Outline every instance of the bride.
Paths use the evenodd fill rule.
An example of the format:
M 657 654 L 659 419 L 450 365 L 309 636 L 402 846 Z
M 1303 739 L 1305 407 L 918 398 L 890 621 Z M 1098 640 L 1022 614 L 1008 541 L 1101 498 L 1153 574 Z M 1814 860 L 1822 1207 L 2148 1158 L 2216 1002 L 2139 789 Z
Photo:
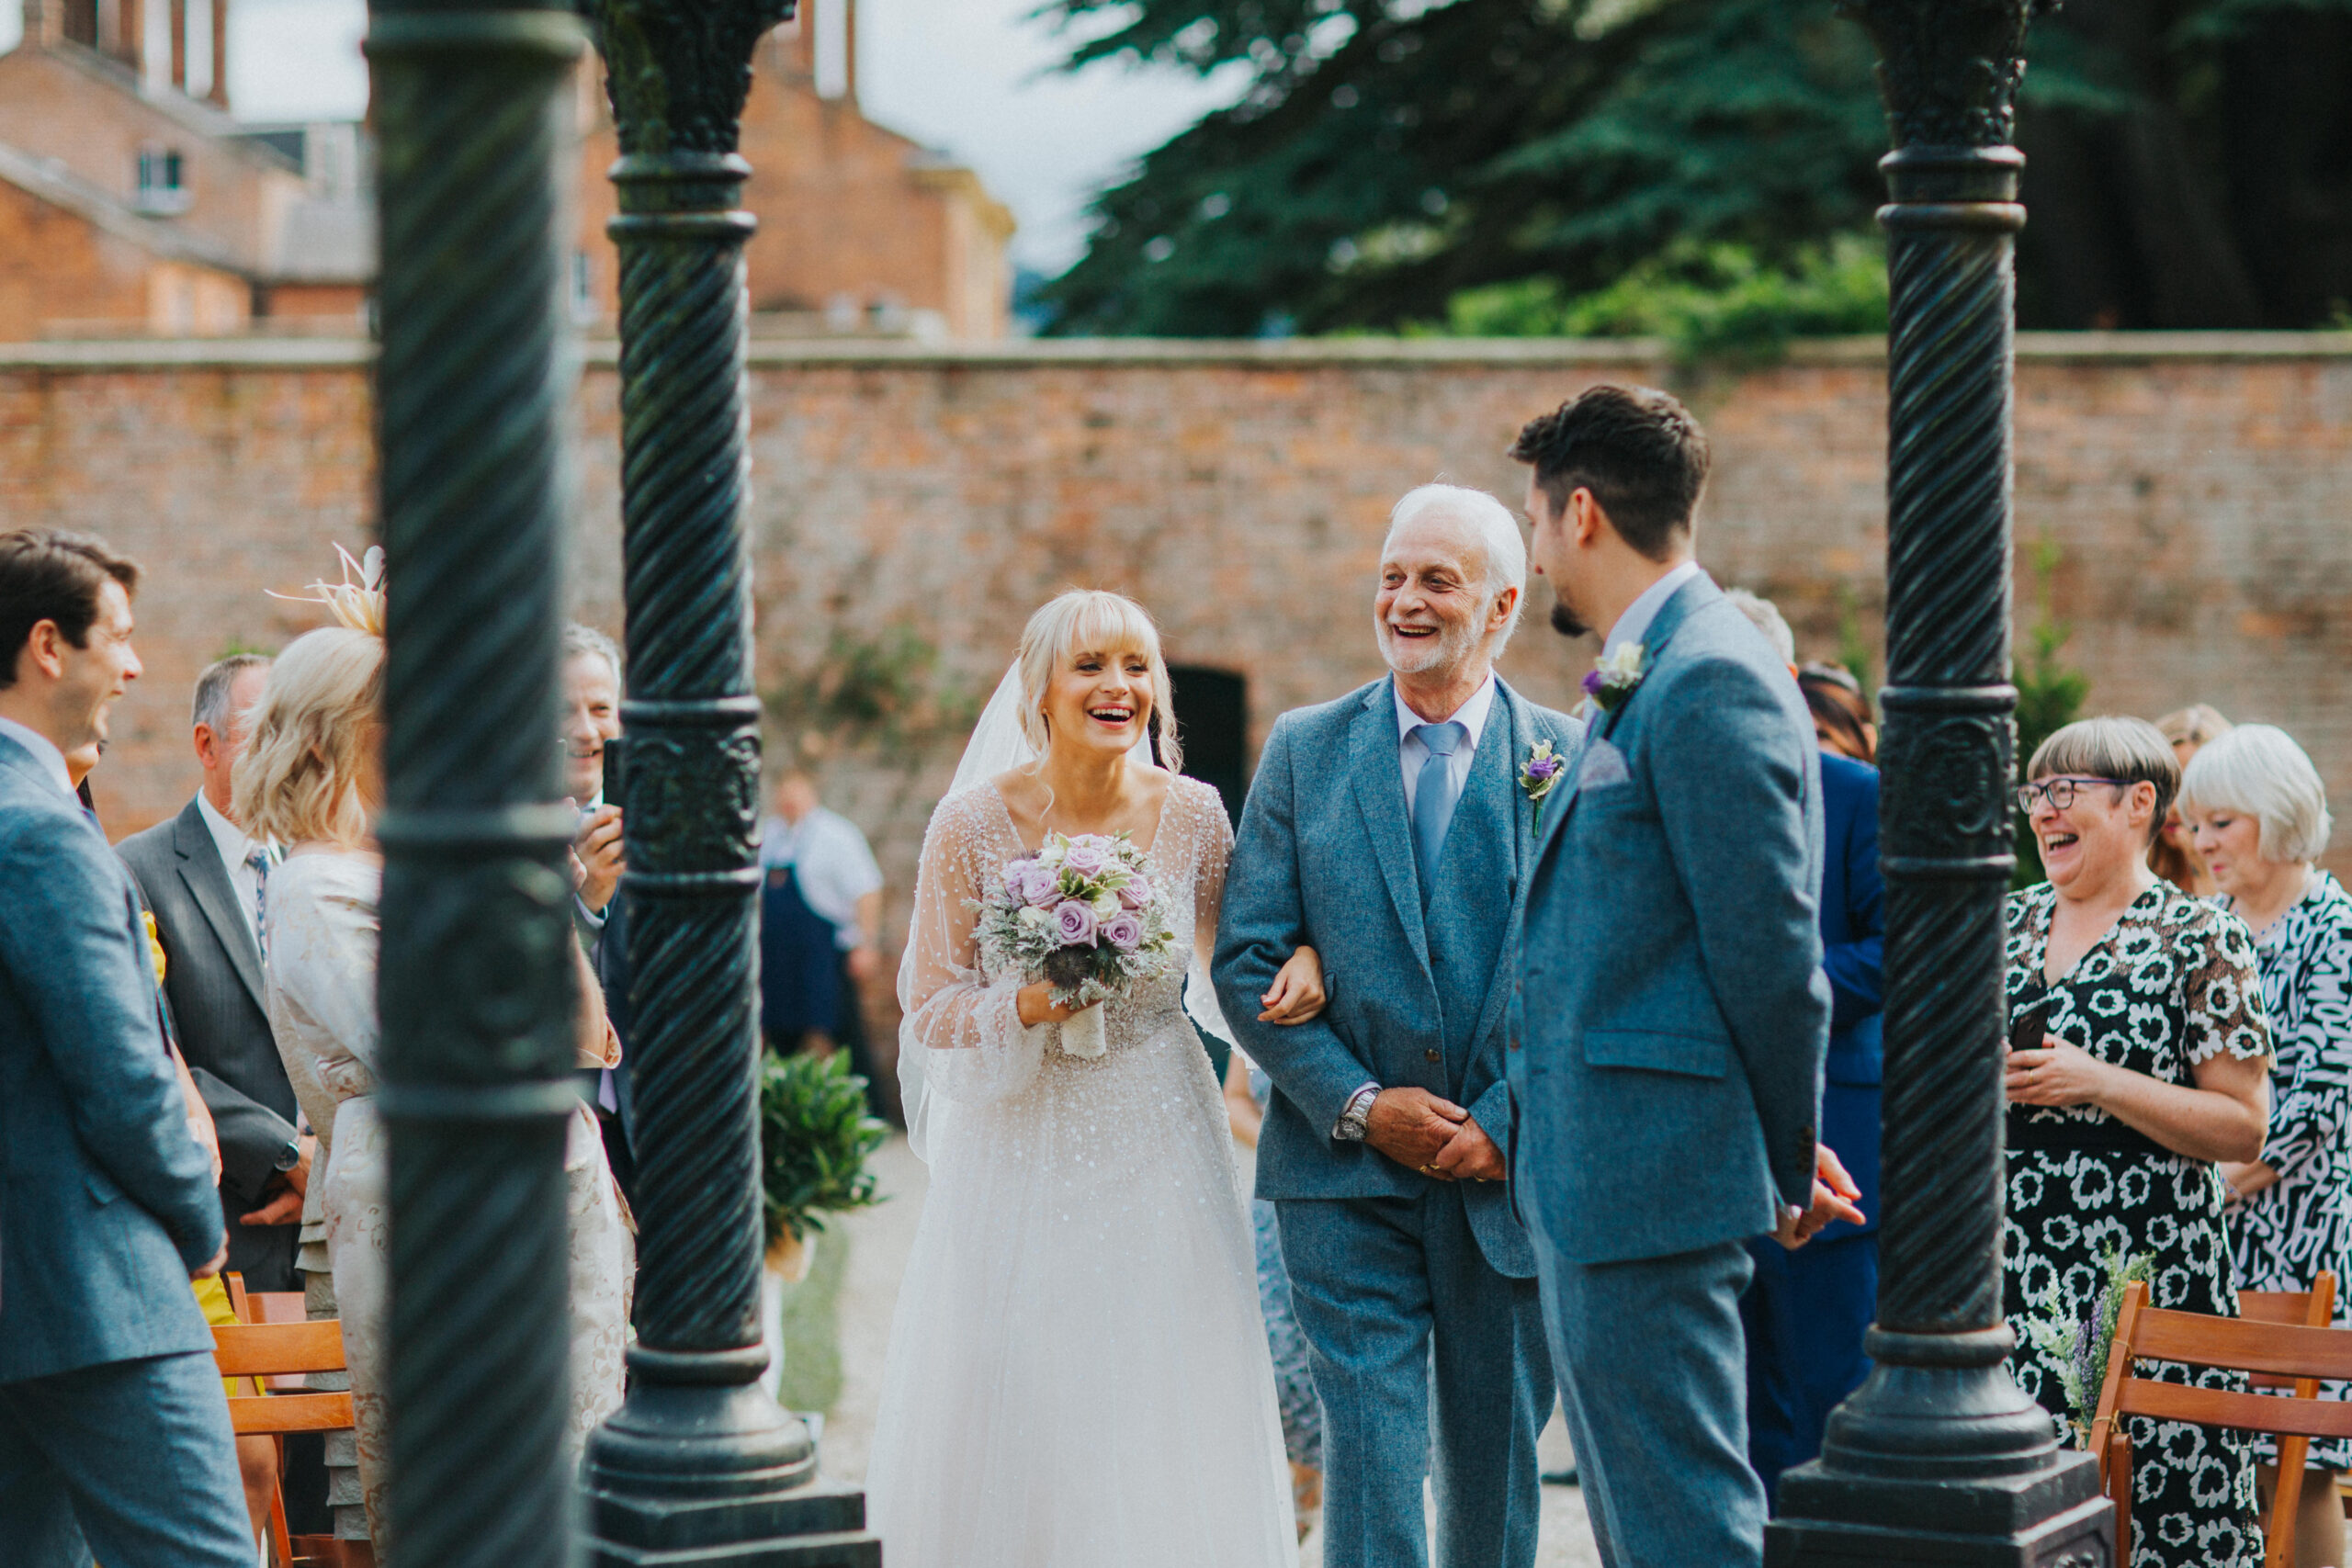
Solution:
M 902 1083 L 914 1149 L 933 1166 L 929 1195 L 898 1301 L 867 1483 L 870 1517 L 894 1568 L 1268 1568 L 1296 1562 L 1291 1490 L 1246 1223 L 1219 1089 L 1183 1006 L 1182 971 L 1139 983 L 1103 1004 L 1109 1051 L 1090 1058 L 1064 1053 L 1049 985 L 980 966 L 976 901 L 1047 833 L 1130 833 L 1168 902 L 1181 953 L 1190 942 L 1202 999 L 1232 835 L 1216 792 L 1180 775 L 1168 676 L 1153 625 L 1140 606 L 1114 593 L 1070 591 L 1039 609 L 926 834 L 900 987 Z M 1302 948 L 1264 998 L 1271 1021 L 1303 1022 L 1324 1005 L 1320 964 Z

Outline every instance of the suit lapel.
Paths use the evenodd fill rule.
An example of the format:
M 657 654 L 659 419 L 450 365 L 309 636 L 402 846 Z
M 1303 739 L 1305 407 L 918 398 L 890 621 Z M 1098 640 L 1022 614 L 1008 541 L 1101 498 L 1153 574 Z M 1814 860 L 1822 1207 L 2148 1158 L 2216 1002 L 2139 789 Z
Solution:
M 1576 778 L 1571 781 L 1563 797 L 1546 807 L 1546 821 L 1535 853 L 1538 866 L 1547 858 L 1580 794 L 1585 755 L 1595 743 L 1607 740 L 1618 727 L 1624 714 L 1640 699 L 1640 685 L 1614 709 L 1604 713 L 1595 708 L 1588 726 L 1587 739 L 1580 754 Z M 1694 609 L 1723 595 L 1703 570 L 1674 592 L 1654 617 L 1643 638 L 1645 683 L 1668 642 Z
M 1353 791 L 1397 918 L 1425 974 L 1430 967 L 1413 846 L 1406 811 L 1392 682 L 1385 679 L 1370 694 L 1354 725 L 1349 770 Z
M 179 863 L 180 875 L 257 1006 L 266 1013 L 266 984 L 259 952 L 215 842 L 196 802 L 192 800 L 175 821 L 173 842 Z
M 1510 858 L 1502 870 L 1499 888 L 1491 871 L 1481 880 L 1488 885 L 1488 898 L 1498 892 L 1502 931 L 1510 931 L 1527 892 L 1532 812 L 1518 784 L 1519 769 L 1537 740 L 1526 705 L 1498 678 L 1496 710 L 1489 716 L 1487 738 L 1482 742 L 1470 792 L 1483 795 L 1503 813 L 1510 826 L 1507 833 L 1496 835 L 1508 842 Z M 1474 1057 L 1487 1034 L 1499 1021 L 1510 989 L 1503 962 L 1493 965 L 1470 1041 L 1470 1053 Z M 1505 748 L 1498 764 L 1490 767 L 1486 753 L 1498 741 Z

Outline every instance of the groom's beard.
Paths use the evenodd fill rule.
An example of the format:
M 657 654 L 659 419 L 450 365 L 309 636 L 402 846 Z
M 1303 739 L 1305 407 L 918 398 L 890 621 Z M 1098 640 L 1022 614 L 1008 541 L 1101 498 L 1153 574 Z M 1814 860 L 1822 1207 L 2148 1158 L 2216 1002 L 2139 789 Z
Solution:
M 1589 628 L 1573 614 L 1563 601 L 1556 598 L 1549 617 L 1552 628 L 1564 637 L 1572 638 L 1585 636 Z

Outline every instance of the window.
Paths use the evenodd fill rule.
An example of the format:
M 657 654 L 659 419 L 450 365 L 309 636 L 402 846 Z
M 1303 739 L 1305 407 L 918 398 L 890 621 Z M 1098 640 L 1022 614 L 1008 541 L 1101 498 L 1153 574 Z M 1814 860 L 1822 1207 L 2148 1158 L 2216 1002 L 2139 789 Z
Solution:
M 187 210 L 192 200 L 186 185 L 183 155 L 178 150 L 150 147 L 140 150 L 137 158 L 135 206 L 140 211 L 154 214 L 171 214 Z
M 1238 674 L 1206 667 L 1171 666 L 1170 670 L 1175 710 L 1183 748 L 1183 773 L 1216 788 L 1231 820 L 1238 826 L 1250 777 L 1247 746 L 1246 679 Z

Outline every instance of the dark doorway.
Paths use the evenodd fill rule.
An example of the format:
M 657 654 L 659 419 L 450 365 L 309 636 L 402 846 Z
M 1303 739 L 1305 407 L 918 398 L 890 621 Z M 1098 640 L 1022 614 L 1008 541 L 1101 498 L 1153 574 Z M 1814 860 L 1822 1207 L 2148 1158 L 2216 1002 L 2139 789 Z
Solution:
M 1247 746 L 1246 679 L 1238 674 L 1208 667 L 1171 666 L 1170 671 L 1183 751 L 1183 773 L 1217 789 L 1231 821 L 1238 825 L 1250 779 Z

